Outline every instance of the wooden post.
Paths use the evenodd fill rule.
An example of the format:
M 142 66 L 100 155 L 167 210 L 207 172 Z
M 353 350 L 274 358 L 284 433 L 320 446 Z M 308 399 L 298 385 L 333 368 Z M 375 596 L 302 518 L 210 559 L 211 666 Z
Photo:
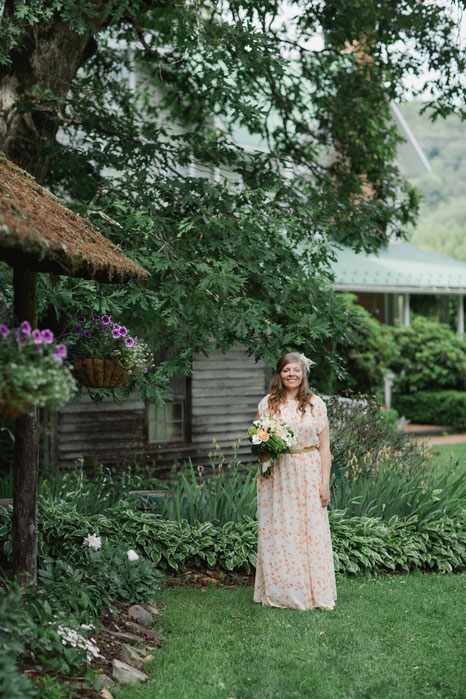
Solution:
M 463 301 L 464 297 L 461 293 L 457 298 L 457 333 L 460 338 L 464 337 L 465 322 L 464 321 L 464 305 Z
M 17 418 L 15 426 L 13 517 L 12 524 L 13 567 L 15 576 L 21 586 L 28 582 L 37 583 L 37 535 L 36 514 L 39 444 L 39 428 L 38 409 L 34 408 L 30 414 Z M 17 322 L 28 320 L 33 329 L 37 327 L 36 273 L 20 268 L 14 268 L 14 311 Z

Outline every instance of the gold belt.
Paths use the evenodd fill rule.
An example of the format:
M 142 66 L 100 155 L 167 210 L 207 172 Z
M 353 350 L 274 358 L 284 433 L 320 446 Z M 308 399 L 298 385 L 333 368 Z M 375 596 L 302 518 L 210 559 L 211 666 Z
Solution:
M 290 450 L 289 454 L 299 454 L 309 452 L 317 448 L 317 445 L 312 445 L 314 446 L 310 446 L 297 450 Z

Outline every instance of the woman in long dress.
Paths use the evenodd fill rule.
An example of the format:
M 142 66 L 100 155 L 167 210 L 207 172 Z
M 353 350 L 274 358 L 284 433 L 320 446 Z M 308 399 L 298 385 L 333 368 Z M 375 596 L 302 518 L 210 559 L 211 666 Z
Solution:
M 326 406 L 321 398 L 310 391 L 307 379 L 307 372 L 312 362 L 303 355 L 292 353 L 283 356 L 278 362 L 270 393 L 259 402 L 257 417 L 278 416 L 290 426 L 298 440 L 291 454 L 281 454 L 275 463 L 268 478 L 262 477 L 259 470 L 257 481 L 259 536 L 254 601 L 266 606 L 294 608 L 304 610 L 315 608 L 333 609 L 337 594 L 327 507 L 330 500 L 329 485 L 331 462 Z

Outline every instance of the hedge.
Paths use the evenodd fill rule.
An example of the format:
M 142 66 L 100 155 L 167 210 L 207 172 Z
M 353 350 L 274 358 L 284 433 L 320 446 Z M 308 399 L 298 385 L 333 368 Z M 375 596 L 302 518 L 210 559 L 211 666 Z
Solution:
M 442 391 L 419 391 L 414 394 L 394 394 L 392 404 L 399 413 L 415 423 L 450 426 L 461 430 L 466 428 L 466 391 L 444 390 Z
M 250 518 L 238 523 L 230 523 L 220 526 L 210 522 L 192 525 L 185 521 L 178 522 L 163 520 L 160 516 L 137 511 L 116 509 L 108 515 L 83 516 L 70 505 L 41 502 L 38 514 L 40 555 L 67 559 L 72 563 L 82 557 L 82 541 L 87 534 L 96 532 L 103 538 L 116 543 L 124 542 L 143 554 L 164 570 L 182 569 L 187 566 L 210 567 L 219 566 L 227 571 L 249 572 L 255 569 L 258 525 L 257 521 Z M 330 510 L 329 515 L 336 571 L 349 574 L 400 570 L 407 571 L 416 568 L 448 572 L 465 570 L 466 564 L 466 509 L 454 519 L 440 513 L 436 521 L 418 525 L 416 514 L 404 520 L 394 515 L 387 523 L 375 517 L 346 517 L 344 510 Z M 0 546 L 8 556 L 11 552 L 11 510 L 0 509 Z

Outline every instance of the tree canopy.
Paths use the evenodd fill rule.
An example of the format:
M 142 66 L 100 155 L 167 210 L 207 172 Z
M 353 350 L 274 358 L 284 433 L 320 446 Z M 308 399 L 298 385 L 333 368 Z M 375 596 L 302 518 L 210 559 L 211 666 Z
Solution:
M 157 348 L 174 354 L 157 369 L 160 392 L 167 372 L 188 371 L 192 353 L 243 344 L 253 355 L 272 361 L 293 346 L 314 356 L 330 351 L 332 338 L 346 336 L 349 310 L 332 290 L 328 264 L 336 241 L 371 252 L 386 242 L 388 234 L 401 237 L 417 215 L 418 192 L 400 175 L 395 158 L 400 137 L 390 117 L 390 102 L 414 93 L 432 95 L 425 105 L 433 117 L 464 112 L 465 52 L 458 42 L 454 5 L 408 0 L 401 2 L 360 1 L 240 2 L 117 0 L 5 0 L 1 27 L 0 86 L 0 137 L 4 153 L 99 226 L 133 260 L 151 272 L 151 281 L 98 291 L 93 283 L 43 275 L 42 314 L 55 315 L 57 324 L 89 308 L 111 309 L 116 318 L 154 336 Z M 246 134 L 254 147 L 242 145 L 238 133 Z M 330 353 L 330 361 L 338 368 L 338 358 Z M 407 77 L 419 76 L 414 88 Z

